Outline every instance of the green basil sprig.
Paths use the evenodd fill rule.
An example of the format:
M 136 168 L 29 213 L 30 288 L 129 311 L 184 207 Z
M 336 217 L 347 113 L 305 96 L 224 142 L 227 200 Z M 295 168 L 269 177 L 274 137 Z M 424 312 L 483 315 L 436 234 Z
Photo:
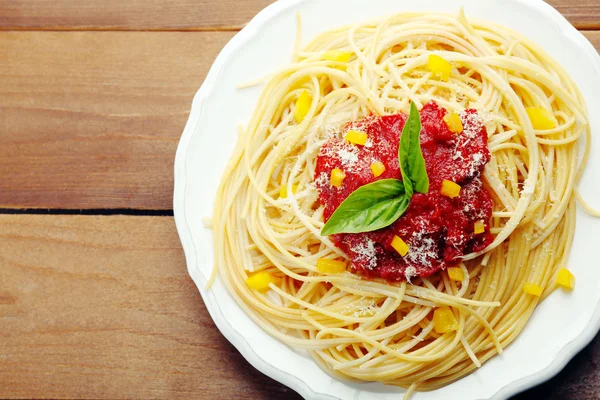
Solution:
M 382 179 L 363 186 L 351 193 L 335 211 L 322 230 L 322 235 L 330 235 L 336 233 L 356 233 L 373 231 L 388 226 L 399 218 L 407 210 L 410 200 L 405 194 L 404 184 L 399 179 Z
M 411 198 L 414 192 L 428 193 L 429 187 L 429 182 L 424 159 L 420 146 L 420 134 L 422 127 L 418 110 L 414 102 L 411 105 L 410 114 L 403 129 L 398 152 L 399 163 L 406 193 Z
M 368 232 L 384 228 L 392 224 L 402 216 L 408 207 L 414 192 L 427 193 L 429 188 L 429 181 L 420 145 L 420 133 L 422 128 L 419 113 L 415 104 L 411 102 L 411 110 L 402 132 L 398 151 L 399 163 L 403 180 L 395 179 L 382 179 L 360 187 L 348 196 L 333 213 L 323 228 L 321 234 L 325 236 L 340 233 L 355 233 Z

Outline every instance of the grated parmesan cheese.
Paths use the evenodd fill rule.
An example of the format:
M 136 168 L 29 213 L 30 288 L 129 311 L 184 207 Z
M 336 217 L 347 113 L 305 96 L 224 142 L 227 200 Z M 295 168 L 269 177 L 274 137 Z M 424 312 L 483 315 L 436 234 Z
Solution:
M 374 300 L 368 300 L 364 298 L 360 298 L 362 299 L 356 304 L 350 304 L 344 307 L 343 310 L 344 314 L 351 315 L 356 318 L 367 316 L 371 316 L 374 315 L 377 306 Z
M 455 155 L 452 158 L 452 160 L 457 161 L 464 162 L 464 157 L 461 151 L 457 151 Z
M 460 115 L 463 126 L 463 130 L 462 134 L 466 136 L 467 138 L 471 139 L 476 137 L 478 132 L 483 128 L 483 122 L 481 118 L 478 114 L 474 113 L 470 113 L 462 112 Z
M 375 302 L 371 300 L 370 303 L 363 304 L 359 305 L 358 309 L 353 313 L 353 317 L 357 318 L 367 316 L 373 316 L 376 306 Z
M 318 188 L 326 186 L 329 182 L 329 177 L 327 173 L 323 172 L 321 172 L 318 177 L 314 180 L 314 185 Z
M 408 283 L 411 283 L 411 279 L 417 276 L 418 274 L 416 268 L 412 266 L 410 266 L 405 269 L 404 274 Z
M 377 261 L 375 243 L 372 239 L 366 237 L 363 241 L 351 248 L 351 249 L 356 255 L 356 260 L 362 264 L 370 270 L 374 270 L 377 266 Z
M 354 150 L 350 150 L 343 148 L 339 150 L 338 149 L 337 154 L 341 162 L 344 167 L 351 167 L 355 165 L 359 160 L 358 153 L 354 148 Z
M 438 258 L 439 249 L 435 240 L 430 237 L 424 237 L 424 232 L 414 232 L 413 237 L 410 241 L 410 251 L 404 258 L 409 264 L 430 267 L 432 266 L 431 260 Z
M 529 182 L 527 182 L 523 187 L 522 192 L 521 190 L 522 195 L 529 195 L 533 194 L 535 189 L 534 186 L 534 185 Z
M 479 173 L 481 167 L 485 164 L 485 160 L 483 154 L 479 153 L 476 153 L 472 155 L 471 159 L 472 159 L 471 163 L 469 163 L 470 167 L 468 173 L 468 177 L 472 177 Z

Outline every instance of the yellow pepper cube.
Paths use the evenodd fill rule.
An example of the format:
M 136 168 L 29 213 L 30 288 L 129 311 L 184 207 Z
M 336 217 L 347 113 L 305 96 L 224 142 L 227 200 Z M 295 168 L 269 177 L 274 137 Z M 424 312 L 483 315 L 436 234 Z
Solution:
M 485 232 L 485 224 L 484 220 L 479 220 L 474 223 L 474 234 L 477 235 Z
M 547 130 L 556 128 L 558 124 L 557 120 L 551 112 L 543 108 L 539 107 L 527 107 L 526 111 L 531 121 L 532 125 L 535 130 Z
M 464 128 L 460 117 L 459 114 L 455 113 L 449 113 L 444 116 L 443 119 L 451 132 L 458 134 L 462 133 Z
M 321 57 L 324 60 L 341 62 L 345 63 L 349 62 L 353 54 L 352 52 L 348 52 L 339 50 L 330 50 L 324 52 Z
M 342 170 L 338 168 L 334 168 L 331 172 L 330 180 L 330 184 L 335 187 L 341 187 L 343 182 L 346 177 L 346 175 Z
M 569 290 L 573 290 L 575 285 L 575 278 L 573 274 L 568 270 L 564 268 L 563 268 L 558 271 L 557 278 L 557 284 L 563 288 Z
M 430 54 L 428 58 L 428 69 L 432 72 L 433 76 L 443 81 L 447 81 L 449 79 L 452 69 L 452 65 L 447 61 L 441 57 L 435 54 Z
M 341 273 L 346 271 L 347 263 L 346 261 L 342 261 L 330 259 L 320 258 L 317 262 L 317 268 L 318 272 L 322 273 L 329 274 Z
M 464 281 L 465 277 L 465 275 L 463 269 L 459 267 L 452 267 L 447 269 L 447 272 L 450 279 L 454 281 L 460 281 L 460 282 Z
M 288 197 L 287 185 L 282 185 L 280 188 L 280 192 L 279 194 L 280 198 L 284 199 Z M 293 185 L 292 186 L 292 193 L 295 194 L 297 193 L 298 186 L 299 185 L 295 184 Z
M 441 190 L 441 194 L 448 197 L 453 198 L 457 198 L 460 194 L 461 186 L 451 181 L 447 180 L 443 180 L 442 183 Z
M 433 317 L 434 328 L 435 332 L 439 334 L 443 334 L 451 331 L 455 331 L 459 328 L 458 322 L 452 310 L 448 307 L 440 307 L 435 310 Z
M 543 288 L 538 285 L 531 283 L 525 283 L 524 286 L 524 292 L 538 297 L 541 296 L 542 292 L 543 292 Z
M 391 243 L 391 246 L 403 257 L 407 254 L 409 250 L 409 246 L 398 236 L 394 236 L 394 237 Z
M 374 177 L 378 177 L 382 175 L 385 171 L 386 170 L 385 165 L 381 162 L 376 162 L 372 164 L 371 165 L 371 169 L 374 176 Z
M 354 130 L 349 130 L 346 135 L 346 140 L 351 143 L 358 145 L 365 145 L 367 141 L 368 137 L 368 136 L 365 132 Z
M 266 271 L 260 271 L 250 275 L 246 280 L 246 284 L 251 288 L 260 292 L 265 292 L 269 290 L 269 286 L 271 283 L 276 284 L 281 280 L 272 274 Z
M 294 111 L 294 117 L 297 122 L 301 123 L 309 111 L 312 103 L 312 97 L 307 91 L 303 91 L 296 101 Z

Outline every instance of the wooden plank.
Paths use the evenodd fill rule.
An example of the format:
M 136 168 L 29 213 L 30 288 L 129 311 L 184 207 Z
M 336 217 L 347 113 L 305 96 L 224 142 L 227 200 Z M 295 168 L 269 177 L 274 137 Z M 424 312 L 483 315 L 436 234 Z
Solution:
M 580 32 L 583 33 L 586 37 L 599 52 L 600 52 L 600 31 L 584 31 Z
M 188 276 L 172 217 L 65 216 L 0 215 L 0 357 L 0 398 L 126 399 L 131 398 L 262 399 L 301 399 L 295 393 L 261 374 L 251 367 L 221 335 L 211 320 L 193 283 Z M 518 396 L 514 400 L 541 398 L 553 400 L 600 399 L 600 336 L 592 344 L 576 357 L 558 377 L 543 385 Z
M 211 28 L 239 29 L 257 13 L 273 1 L 271 0 L 175 0 L 166 2 L 162 0 L 107 0 L 103 1 L 89 0 L 0 0 L 0 29 L 68 29 L 164 30 L 199 30 Z
M 107 0 L 103 1 L 87 0 L 0 0 L 0 29 L 49 29 L 54 30 L 75 29 L 164 30 L 239 29 L 257 13 L 273 0 L 175 0 L 166 2 L 159 0 Z M 578 28 L 593 29 L 600 29 L 600 3 L 596 0 L 547 0 L 562 13 Z
M 4 32 L 0 34 L 0 144 L 0 207 L 172 209 L 172 202 L 174 153 L 188 115 L 192 99 L 217 54 L 234 33 L 229 32 Z
M 5 57 L 0 66 L 0 207 L 62 208 L 75 209 L 101 208 L 172 209 L 172 202 L 174 153 L 188 114 L 192 99 L 215 56 L 233 32 L 2 32 L 0 36 L 0 53 Z M 586 31 L 588 38 L 600 49 L 600 31 Z
M 188 273 L 172 217 L 128 217 L 0 215 L 0 398 L 126 399 L 135 398 L 172 398 L 300 399 L 295 393 L 261 374 L 248 364 L 222 336 L 211 320 Z

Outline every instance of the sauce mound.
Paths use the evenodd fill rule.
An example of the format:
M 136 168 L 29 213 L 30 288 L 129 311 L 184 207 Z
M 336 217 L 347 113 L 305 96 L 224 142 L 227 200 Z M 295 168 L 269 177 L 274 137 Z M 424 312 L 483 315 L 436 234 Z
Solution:
M 400 281 L 429 276 L 439 270 L 457 264 L 459 256 L 484 249 L 494 240 L 488 229 L 493 206 L 491 196 L 483 187 L 480 176 L 486 164 L 491 158 L 487 144 L 488 138 L 485 127 L 475 110 L 467 110 L 460 115 L 464 130 L 459 134 L 452 133 L 443 119 L 447 112 L 433 101 L 424 106 L 420 113 L 422 128 L 420 139 L 430 184 L 428 194 L 415 193 L 405 214 L 390 226 L 376 231 L 356 234 L 338 234 L 330 236 L 334 244 L 345 252 L 351 259 L 356 272 L 368 277 L 380 277 L 390 281 Z M 364 185 L 380 179 L 402 179 L 398 161 L 399 140 L 408 115 L 399 114 L 370 118 L 349 124 L 344 129 L 360 130 L 367 133 L 368 139 L 364 146 L 350 144 L 343 139 L 333 138 L 323 145 L 317 159 L 315 179 L 320 201 L 324 206 L 324 217 L 326 222 L 340 204 L 354 191 Z M 443 180 L 448 180 L 461 185 L 460 195 L 452 199 L 440 193 Z M 340 168 L 347 175 L 340 188 L 331 186 L 329 179 L 333 168 Z M 392 248 L 391 243 L 396 234 L 409 246 L 409 252 L 403 257 Z M 381 161 L 385 166 L 385 172 L 375 179 L 370 165 Z M 485 233 L 474 234 L 474 223 L 482 220 L 485 225 Z

